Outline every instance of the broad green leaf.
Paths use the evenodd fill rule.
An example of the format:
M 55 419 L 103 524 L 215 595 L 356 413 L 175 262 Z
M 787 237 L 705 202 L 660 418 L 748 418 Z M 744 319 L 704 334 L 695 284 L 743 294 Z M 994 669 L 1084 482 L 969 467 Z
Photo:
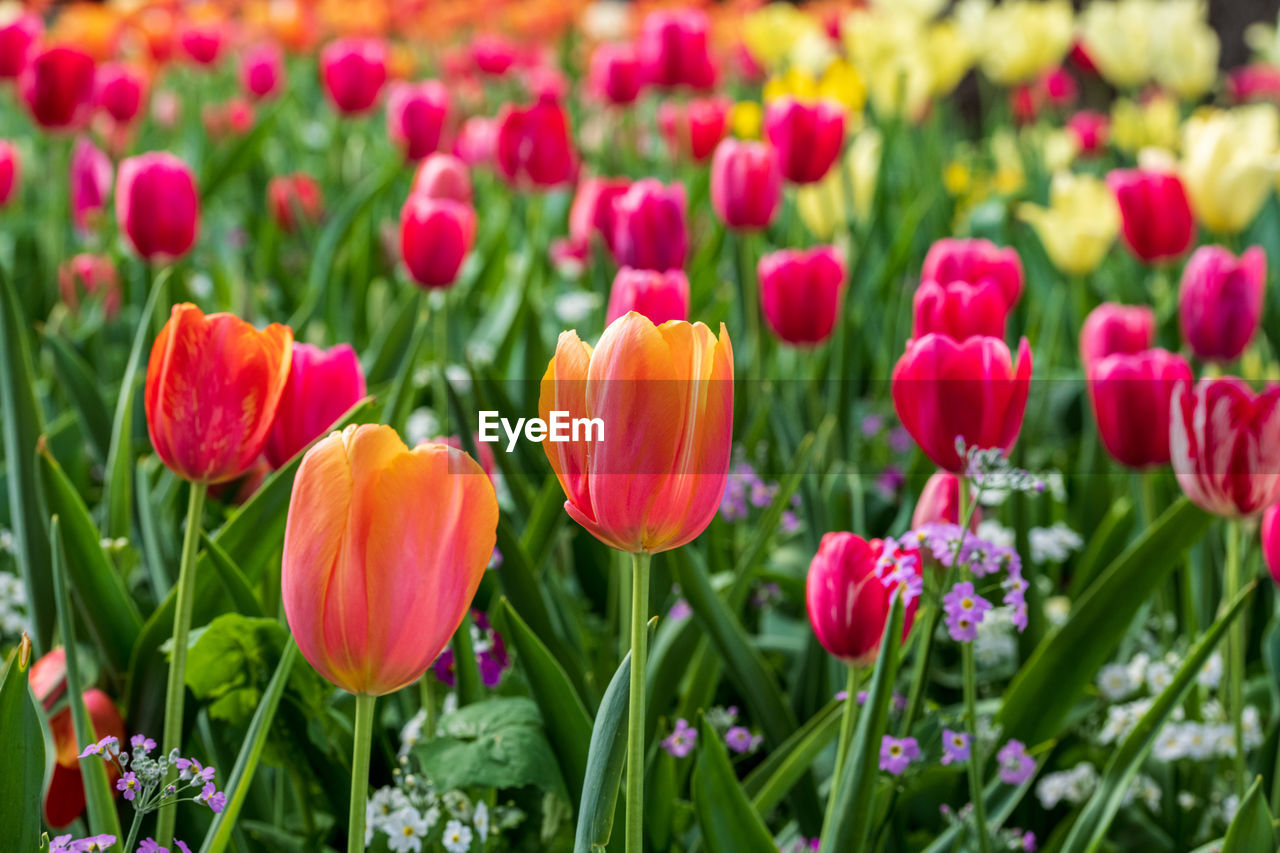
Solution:
M 1033 744 L 1056 736 L 1065 719 L 1094 676 L 1119 645 L 1142 604 L 1147 601 L 1177 567 L 1182 553 L 1203 535 L 1213 518 L 1183 497 L 1103 572 L 1078 601 L 1066 623 L 1042 642 L 1005 691 L 1004 703 L 995 720 L 1008 736 Z
M 227 613 L 217 617 L 201 630 L 189 649 L 186 683 L 194 695 L 205 703 L 210 717 L 237 727 L 246 725 L 260 702 L 263 692 L 261 685 L 269 680 L 268 674 L 276 668 L 283 648 L 287 643 L 288 631 L 274 619 L 249 617 L 236 613 Z
M 1113 503 L 1089 540 L 1087 546 L 1076 564 L 1069 592 L 1070 597 L 1074 600 L 1097 577 L 1098 573 L 1120 554 L 1134 522 L 1135 513 L 1132 501 L 1122 497 Z
M 261 605 L 248 580 L 240 569 L 225 551 L 206 533 L 201 533 L 202 548 L 209 556 L 209 561 L 219 576 L 236 609 L 245 616 L 264 616 Z
M 1228 829 L 1221 853 L 1254 853 L 1254 851 L 1272 851 L 1276 849 L 1276 835 L 1272 818 L 1262 788 L 1262 777 L 1257 777 L 1241 803 Z
M 763 821 L 752 805 L 735 775 L 719 733 L 703 717 L 699 724 L 698 753 L 691 781 L 693 803 L 704 843 L 709 853 L 776 853 L 778 848 Z
M 24 634 L 23 644 L 11 653 L 0 681 L 0 742 L 3 746 L 5 767 L 0 776 L 0 822 L 8 848 L 17 851 L 36 851 L 40 847 L 42 824 L 42 795 L 45 788 L 47 747 L 41 718 L 28 684 L 28 672 L 32 647 Z
M 57 376 L 73 405 L 76 416 L 98 461 L 105 461 L 109 452 L 110 438 L 109 428 L 110 420 L 97 380 L 89 366 L 72 345 L 57 333 L 47 332 L 44 337 L 49 346 Z
M 592 853 L 593 849 L 606 847 L 610 838 L 626 752 L 626 725 L 628 717 L 630 658 L 629 652 L 623 659 L 605 691 L 592 728 L 582 795 L 576 827 L 574 853 Z
M 757 812 L 763 817 L 767 816 L 811 766 L 816 759 L 837 736 L 841 722 L 843 703 L 833 700 L 796 731 L 779 747 L 771 751 L 766 759 L 745 778 L 743 786 Z
M 536 704 L 523 696 L 489 699 L 467 705 L 441 718 L 437 736 L 414 747 L 414 752 L 427 779 L 439 790 L 477 786 L 507 789 L 532 785 L 549 792 L 564 791 L 564 785 L 554 756 L 543 730 L 543 722 Z

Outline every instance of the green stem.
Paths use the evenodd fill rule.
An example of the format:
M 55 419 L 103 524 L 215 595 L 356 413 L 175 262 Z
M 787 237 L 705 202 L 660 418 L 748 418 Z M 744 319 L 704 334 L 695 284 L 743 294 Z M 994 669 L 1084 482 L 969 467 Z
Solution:
M 185 691 L 185 674 L 188 640 L 195 594 L 196 559 L 200 537 L 202 514 L 208 484 L 195 482 L 190 484 L 189 502 L 176 594 L 171 656 L 166 695 L 163 737 L 163 755 L 169 755 L 172 751 L 181 749 Z M 159 846 L 167 847 L 171 845 L 176 818 L 176 806 L 171 803 L 160 808 L 157 819 L 156 838 Z
M 459 705 L 473 704 L 483 698 L 483 688 L 471 635 L 471 620 L 468 612 L 453 635 L 452 644 L 457 692 Z
M 848 668 L 845 704 L 842 715 L 842 722 L 837 745 L 837 751 L 828 800 L 824 825 L 828 824 L 831 820 L 836 801 L 837 791 L 847 754 L 853 735 L 858 712 L 857 695 L 860 672 L 856 666 L 849 665 Z
M 934 637 L 942 617 L 942 609 L 933 604 L 923 603 L 926 613 L 920 614 L 923 618 L 917 620 L 924 632 L 920 635 L 914 663 L 912 679 L 906 708 L 899 732 L 899 737 L 908 737 L 922 707 L 934 642 Z
M 436 731 L 436 712 L 434 690 L 434 684 L 435 674 L 433 668 L 429 668 L 419 680 L 419 692 L 421 707 L 424 713 L 421 740 L 425 741 L 433 739 Z
M 761 366 L 764 344 L 762 339 L 759 319 L 760 313 L 758 288 L 754 286 L 755 272 L 749 234 L 737 232 L 734 236 L 737 250 L 735 254 L 736 269 L 740 292 L 740 302 L 748 339 L 746 350 L 750 355 L 746 365 L 748 377 L 752 379 L 762 378 Z
M 352 779 L 349 818 L 348 853 L 365 853 L 365 826 L 371 743 L 376 697 L 372 695 L 358 694 L 356 698 L 355 724 L 352 767 Z
M 135 810 L 134 817 L 123 850 L 132 852 L 135 848 L 136 840 L 140 830 L 142 814 L 144 813 L 140 810 Z
M 1235 783 L 1238 796 L 1243 799 L 1246 793 L 1246 760 L 1243 736 L 1243 690 L 1245 659 L 1245 624 L 1242 617 L 1233 621 L 1228 637 L 1228 692 L 1226 706 L 1231 716 L 1236 749 L 1234 759 Z M 1241 588 L 1240 530 L 1238 522 L 1228 519 L 1226 530 L 1225 601 L 1232 601 Z
M 643 824 L 645 744 L 644 739 L 646 670 L 647 656 L 647 627 L 650 555 L 645 552 L 632 554 L 632 599 L 630 692 L 629 699 L 626 810 L 626 853 L 643 853 Z
M 990 836 L 987 826 L 981 772 L 983 760 L 976 724 L 976 669 L 972 642 L 961 643 L 962 650 L 964 697 L 966 726 L 970 734 L 970 757 L 967 763 L 968 779 L 978 839 L 979 849 L 984 853 L 990 853 Z
M 446 369 L 448 361 L 448 341 L 447 314 L 448 296 L 451 290 L 444 290 L 436 299 L 431 311 L 430 321 L 432 325 L 434 357 L 437 363 L 433 375 L 435 382 L 436 411 L 439 424 L 439 430 L 442 435 L 447 435 L 453 432 L 448 426 L 450 410 L 447 389 Z

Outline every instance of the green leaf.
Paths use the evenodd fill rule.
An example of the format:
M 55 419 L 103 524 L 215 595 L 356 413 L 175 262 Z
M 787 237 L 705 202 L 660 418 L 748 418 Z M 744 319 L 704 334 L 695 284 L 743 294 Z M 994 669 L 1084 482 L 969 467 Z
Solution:
M 40 715 L 28 686 L 28 665 L 32 649 L 24 634 L 24 643 L 11 653 L 0 683 L 0 742 L 4 749 L 4 772 L 0 774 L 0 821 L 8 848 L 17 851 L 36 851 L 40 848 L 42 823 L 42 795 L 45 788 L 47 747 Z
M 109 451 L 110 439 L 109 426 L 110 421 L 97 379 L 82 356 L 59 333 L 47 332 L 44 337 L 49 346 L 57 376 L 71 401 L 86 438 L 99 462 L 104 461 Z
M 552 750 L 543 731 L 543 722 L 535 702 L 523 697 L 491 698 L 467 705 L 441 718 L 437 736 L 416 746 L 413 750 L 425 775 L 438 791 L 476 786 L 506 789 L 532 785 L 549 792 L 560 792 L 565 789 Z
M 216 618 L 201 630 L 189 649 L 186 683 L 196 697 L 207 703 L 209 716 L 236 727 L 245 726 L 262 699 L 261 685 L 267 681 L 269 673 L 275 668 L 288 634 L 285 628 L 273 619 L 247 617 L 237 613 L 227 613 Z
M 1254 853 L 1254 851 L 1272 851 L 1276 849 L 1276 836 L 1271 815 L 1262 788 L 1262 777 L 1257 777 L 1249 789 L 1228 829 L 1221 853 Z
M 1121 553 L 1126 539 L 1133 525 L 1135 513 L 1132 501 L 1122 497 L 1113 503 L 1090 538 L 1086 548 L 1077 562 L 1071 581 L 1069 596 L 1074 600 L 1097 577 L 1098 573 Z
M 744 789 L 751 798 L 753 806 L 762 817 L 766 816 L 804 775 L 822 752 L 838 734 L 841 722 L 843 703 L 833 700 L 815 714 L 811 719 L 798 729 L 779 747 L 771 751 L 766 759 L 744 779 Z
M 575 835 L 574 853 L 592 853 L 593 849 L 606 847 L 610 839 L 626 753 L 626 726 L 628 715 L 630 664 L 630 655 L 628 651 L 613 676 L 602 698 L 592 729 L 582 795 Z
M 51 513 L 60 517 L 68 558 L 67 564 L 71 589 L 80 604 L 80 610 L 97 646 L 102 652 L 112 673 L 119 678 L 127 672 L 134 643 L 142 628 L 142 620 L 123 580 L 103 550 L 99 533 L 81 497 L 45 444 L 41 441 L 38 454 L 45 496 Z
M 1046 637 L 1005 691 L 1004 703 L 995 720 L 1009 737 L 1035 744 L 1055 736 L 1096 672 L 1116 650 L 1143 603 L 1148 600 L 1178 566 L 1180 556 L 1205 532 L 1213 518 L 1183 497 L 1168 510 L 1095 581 L 1078 601 L 1065 625 Z
M 547 736 L 567 785 L 571 803 L 580 801 L 587 770 L 589 744 L 588 733 L 591 727 L 590 717 L 565 671 L 507 600 L 503 597 L 500 610 L 507 622 L 505 635 L 514 645 L 520 663 L 529 681 L 532 697 L 539 707 L 546 726 Z
M 1022 784 L 1015 787 L 1007 785 L 997 777 L 992 779 L 984 788 L 984 798 L 989 827 L 996 828 L 1003 826 L 1026 794 L 1036 782 L 1039 769 L 1044 765 L 1040 761 L 1037 765 L 1037 772 L 1028 777 Z M 967 827 L 967 824 L 951 823 L 922 853 L 949 853 L 953 848 L 956 841 L 961 835 L 961 829 Z M 1039 750 L 1032 750 L 1033 756 Z
M 886 730 L 893 687 L 898 668 L 903 620 L 903 608 L 901 596 L 894 596 L 866 700 L 859 714 L 840 777 L 836 782 L 838 786 L 832 808 L 827 813 L 822 832 L 822 853 L 834 853 L 867 849 L 874 818 L 873 805 L 881 742 Z
M 751 804 L 736 777 L 719 733 L 703 717 L 699 722 L 698 754 L 692 776 L 691 785 L 694 808 L 705 845 L 710 853 L 776 853 L 778 848 L 764 823 Z
M 250 132 L 240 137 L 234 143 L 218 147 L 219 154 L 207 161 L 200 180 L 200 195 L 202 205 L 207 206 L 229 178 L 245 172 L 249 164 L 259 158 L 258 149 L 273 129 L 276 118 L 287 100 L 282 98 L 273 108 L 260 118 Z
M 202 548 L 209 556 L 209 561 L 219 576 L 236 609 L 242 614 L 260 617 L 264 615 L 259 601 L 245 575 L 221 546 L 216 543 L 206 532 L 201 533 Z
M 1120 809 L 1136 775 L 1150 752 L 1161 729 L 1173 712 L 1181 703 L 1213 651 L 1256 588 L 1256 581 L 1242 591 L 1230 602 L 1226 611 L 1193 646 L 1168 686 L 1163 690 L 1117 750 L 1113 751 L 1097 787 L 1077 819 L 1062 849 L 1064 853 L 1079 851 L 1097 851 L 1103 844 L 1112 821 Z M 1270 822 L 1268 817 L 1266 824 L 1269 833 Z

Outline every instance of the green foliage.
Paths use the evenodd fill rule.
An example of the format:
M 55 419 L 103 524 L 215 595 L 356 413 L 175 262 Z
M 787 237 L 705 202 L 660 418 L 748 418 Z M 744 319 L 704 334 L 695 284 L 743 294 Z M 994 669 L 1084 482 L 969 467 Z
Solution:
M 544 730 L 544 724 L 536 704 L 527 698 L 511 697 L 484 700 L 461 708 L 441 718 L 438 736 L 415 746 L 413 753 L 426 779 L 440 791 L 469 787 L 514 788 L 531 785 L 548 792 L 563 793 L 565 785 Z

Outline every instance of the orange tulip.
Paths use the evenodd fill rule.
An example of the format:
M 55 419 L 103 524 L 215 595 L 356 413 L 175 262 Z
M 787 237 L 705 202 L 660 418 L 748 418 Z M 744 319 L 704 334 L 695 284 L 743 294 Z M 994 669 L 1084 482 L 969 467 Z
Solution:
M 445 647 L 469 609 L 495 545 L 498 508 L 493 486 L 478 463 L 462 452 L 443 444 L 423 444 L 410 451 L 392 428 L 384 425 L 357 425 L 321 440 L 304 457 L 293 486 L 283 552 L 282 595 L 287 620 L 301 652 L 324 678 L 352 693 L 373 696 L 391 693 L 418 679 Z
M 542 420 L 550 422 L 551 411 L 568 411 L 568 418 L 598 418 L 603 424 L 603 441 L 592 429 L 579 432 L 580 441 L 544 442 L 543 447 L 565 492 L 567 513 L 601 541 L 621 551 L 654 553 L 679 547 L 699 535 L 716 513 L 725 487 L 732 440 L 733 359 L 731 342 L 722 324 L 718 338 L 705 324 L 671 321 L 658 326 L 639 313 L 629 312 L 610 324 L 594 350 L 571 331 L 563 332 L 542 381 L 539 405 Z
M 261 453 L 275 418 L 277 407 L 289 375 L 293 333 L 288 327 L 275 323 L 260 331 L 236 316 L 224 313 L 205 315 L 197 306 L 187 303 L 174 306 L 171 317 L 154 342 L 147 369 L 145 404 L 149 435 L 158 456 L 172 471 L 191 482 L 218 483 L 243 475 Z

